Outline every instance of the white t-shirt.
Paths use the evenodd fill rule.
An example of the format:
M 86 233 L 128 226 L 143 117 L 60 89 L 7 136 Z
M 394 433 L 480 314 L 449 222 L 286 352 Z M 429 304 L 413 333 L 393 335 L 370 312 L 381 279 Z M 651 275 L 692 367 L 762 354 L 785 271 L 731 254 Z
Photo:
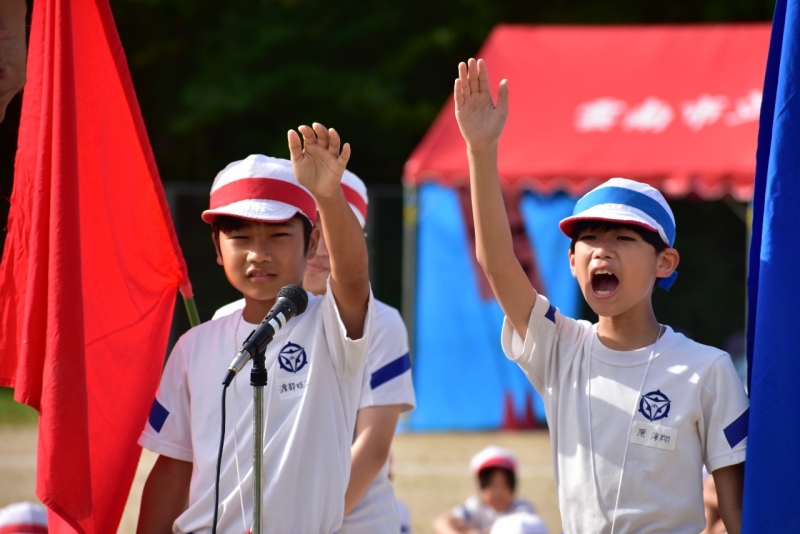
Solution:
M 407 331 L 398 310 L 376 300 L 375 309 L 375 321 L 364 374 L 362 380 L 362 390 L 359 408 L 400 404 L 403 412 L 413 409 L 415 405 L 415 397 L 410 368 Z M 388 460 L 358 503 L 345 518 L 337 534 L 397 534 L 401 529 L 401 518 L 397 512 L 396 500 L 393 486 L 388 476 L 389 464 Z
M 748 401 L 729 356 L 717 349 L 699 344 L 668 328 L 655 345 L 626 353 L 606 348 L 597 338 L 596 325 L 564 317 L 545 297 L 538 295 L 531 315 L 524 344 L 506 318 L 503 325 L 502 344 L 505 354 L 519 364 L 544 401 L 551 439 L 554 470 L 564 531 L 569 534 L 578 533 L 609 532 L 626 448 L 628 449 L 614 532 L 647 532 L 698 533 L 705 527 L 701 475 L 704 462 L 709 471 L 745 461 Z M 640 398 L 638 394 L 651 353 L 655 355 L 650 365 Z M 591 366 L 591 408 L 586 400 Z M 591 446 L 588 421 L 589 408 L 592 413 Z M 592 474 L 591 449 L 593 448 L 596 477 Z M 635 409 L 634 425 L 630 419 Z
M 407 332 L 399 311 L 375 299 L 375 316 L 362 381 L 359 410 L 370 406 L 403 405 L 402 412 L 415 408 L 415 397 L 410 367 Z M 393 486 L 388 477 L 389 466 L 387 461 L 361 499 L 346 517 L 337 534 L 395 534 L 401 530 L 401 519 L 397 512 Z M 220 308 L 214 315 L 214 319 L 224 316 L 244 307 L 243 299 Z
M 310 295 L 307 310 L 278 332 L 266 352 L 268 384 L 264 391 L 265 432 L 263 528 L 269 533 L 333 533 L 342 523 L 344 496 L 350 473 L 350 451 L 360 393 L 363 368 L 374 317 L 374 301 L 371 294 L 363 337 L 355 341 L 348 339 L 331 292 L 318 298 Z M 219 440 L 221 383 L 229 363 L 255 325 L 244 322 L 240 311 L 193 328 L 179 339 L 167 363 L 149 419 L 139 443 L 153 452 L 193 463 L 188 509 L 174 522 L 173 532 L 198 534 L 212 531 L 215 471 Z M 252 388 L 249 382 L 250 362 L 235 379 L 227 392 L 226 431 L 220 482 L 220 507 L 218 532 L 240 534 L 250 527 L 252 518 Z M 241 479 L 241 492 L 236 488 Z
M 535 514 L 535 508 L 532 503 L 523 499 L 515 499 L 509 509 L 503 512 L 499 512 L 491 506 L 483 503 L 477 496 L 471 496 L 462 504 L 456 507 L 451 510 L 451 515 L 465 522 L 469 528 L 476 529 L 482 532 L 488 532 L 497 519 L 507 515 L 521 513 Z

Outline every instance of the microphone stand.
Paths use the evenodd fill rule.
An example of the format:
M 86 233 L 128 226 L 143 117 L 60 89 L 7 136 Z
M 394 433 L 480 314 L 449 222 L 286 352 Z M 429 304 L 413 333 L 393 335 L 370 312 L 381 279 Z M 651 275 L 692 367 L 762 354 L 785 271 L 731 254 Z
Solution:
M 251 382 L 253 389 L 253 513 L 251 534 L 262 534 L 262 510 L 263 506 L 262 489 L 263 463 L 263 427 L 264 423 L 263 400 L 264 388 L 267 384 L 268 380 L 265 364 L 265 351 L 261 351 L 252 359 Z

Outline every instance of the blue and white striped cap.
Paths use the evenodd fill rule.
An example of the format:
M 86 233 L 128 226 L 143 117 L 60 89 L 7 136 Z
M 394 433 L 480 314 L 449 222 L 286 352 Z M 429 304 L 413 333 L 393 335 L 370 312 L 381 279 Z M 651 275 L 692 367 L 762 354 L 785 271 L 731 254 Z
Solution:
M 564 234 L 571 238 L 575 223 L 582 220 L 595 220 L 626 223 L 641 226 L 657 233 L 669 247 L 673 246 L 676 234 L 675 220 L 672 211 L 661 193 L 651 186 L 632 180 L 621 178 L 612 178 L 583 196 L 575 205 L 573 215 L 560 221 L 559 227 Z M 678 275 L 675 271 L 670 277 L 659 280 L 659 286 L 668 290 Z

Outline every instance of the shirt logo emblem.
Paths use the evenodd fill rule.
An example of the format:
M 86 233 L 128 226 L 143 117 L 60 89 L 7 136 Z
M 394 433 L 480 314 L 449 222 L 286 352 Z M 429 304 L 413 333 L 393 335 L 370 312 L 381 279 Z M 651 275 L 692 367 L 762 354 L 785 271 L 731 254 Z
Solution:
M 294 343 L 288 342 L 281 350 L 278 357 L 280 368 L 292 373 L 296 373 L 306 366 L 308 362 L 307 356 L 304 348 Z
M 639 412 L 651 422 L 666 418 L 669 414 L 671 402 L 667 396 L 659 390 L 643 394 L 639 404 Z

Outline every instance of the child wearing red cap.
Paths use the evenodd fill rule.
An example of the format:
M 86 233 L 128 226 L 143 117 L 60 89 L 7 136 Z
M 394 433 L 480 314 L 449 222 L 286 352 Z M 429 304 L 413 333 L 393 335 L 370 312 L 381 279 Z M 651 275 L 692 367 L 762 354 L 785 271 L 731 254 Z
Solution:
M 219 396 L 227 367 L 247 336 L 274 305 L 278 291 L 285 285 L 301 283 L 306 263 L 315 253 L 320 231 L 312 226 L 317 212 L 328 239 L 331 268 L 328 293 L 320 297 L 310 295 L 307 310 L 278 331 L 265 352 L 269 381 L 264 393 L 264 444 L 263 531 L 333 533 L 342 523 L 344 497 L 350 469 L 350 444 L 354 433 L 366 348 L 369 342 L 374 306 L 368 279 L 366 243 L 359 222 L 351 210 L 339 184 L 351 151 L 346 143 L 341 149 L 338 133 L 317 124 L 299 127 L 303 142 L 295 131 L 289 131 L 290 162 L 256 155 L 231 164 L 218 174 L 212 187 L 210 207 L 202 216 L 210 224 L 218 261 L 231 284 L 244 295 L 245 308 L 226 317 L 197 326 L 181 337 L 167 362 L 150 416 L 140 439 L 142 445 L 160 455 L 145 485 L 137 533 L 208 533 L 212 530 L 216 459 L 221 420 Z M 238 375 L 229 388 L 219 490 L 219 533 L 245 533 L 251 528 L 252 510 L 252 389 L 246 372 Z
M 566 317 L 532 286 L 515 257 L 498 178 L 498 144 L 508 113 L 508 85 L 502 81 L 496 107 L 491 95 L 485 62 L 470 59 L 468 65 L 461 62 L 454 90 L 456 115 L 467 148 L 476 231 L 476 255 L 505 314 L 501 343 L 506 356 L 519 365 L 544 400 L 551 441 L 554 474 L 565 533 L 663 532 L 695 534 L 704 528 L 701 473 L 704 463 L 717 481 L 721 516 L 730 533 L 740 532 L 743 478 L 748 421 L 748 400 L 728 354 L 695 342 L 657 321 L 652 304 L 654 285 L 667 290 L 675 279 L 679 256 L 675 247 L 675 218 L 662 194 L 649 185 L 621 178 L 610 179 L 579 199 L 571 216 L 561 221 L 560 228 L 571 240 L 568 262 L 589 306 L 600 318 L 595 324 Z
M 510 450 L 495 446 L 488 446 L 476 454 L 470 462 L 470 470 L 476 484 L 476 495 L 469 497 L 464 503 L 441 515 L 434 520 L 434 531 L 438 534 L 488 534 L 493 525 L 499 518 L 514 514 L 535 514 L 533 503 L 515 496 L 516 490 L 517 463 L 515 455 Z

